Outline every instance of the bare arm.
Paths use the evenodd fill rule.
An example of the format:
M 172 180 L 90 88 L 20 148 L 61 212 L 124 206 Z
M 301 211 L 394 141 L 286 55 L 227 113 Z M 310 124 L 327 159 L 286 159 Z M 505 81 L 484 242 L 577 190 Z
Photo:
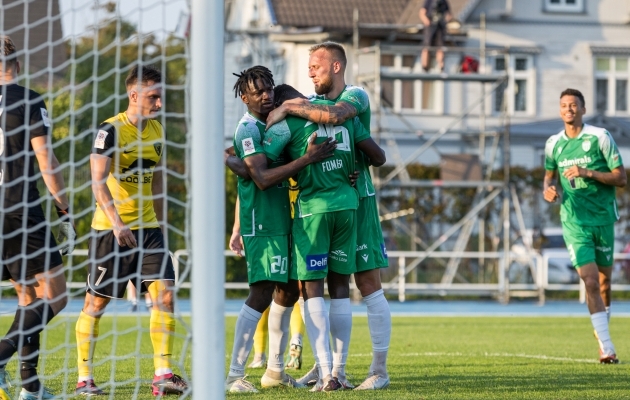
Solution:
M 357 115 L 357 111 L 355 107 L 344 101 L 340 101 L 333 105 L 325 105 L 313 104 L 306 99 L 299 98 L 286 101 L 279 107 L 269 113 L 266 123 L 266 129 L 268 129 L 274 124 L 285 118 L 287 114 L 297 116 L 311 121 L 317 123 L 338 125 Z
M 69 206 L 68 198 L 65 192 L 65 185 L 62 173 L 59 167 L 60 165 L 53 151 L 48 144 L 47 136 L 40 136 L 31 139 L 31 144 L 36 156 L 43 179 L 46 186 L 54 198 L 56 206 L 61 210 L 67 210 Z
M 382 166 L 386 162 L 386 158 L 385 153 L 381 147 L 376 144 L 372 138 L 367 138 L 369 139 L 363 140 L 356 144 L 356 147 L 361 151 L 368 157 L 370 161 L 370 165 L 378 167 Z
M 237 195 L 235 205 L 235 215 L 232 233 L 229 243 L 229 247 L 237 256 L 242 257 L 243 246 L 242 237 L 240 231 L 240 214 L 239 210 L 240 206 L 240 201 Z
M 163 233 L 167 234 L 167 224 L 166 226 L 167 219 L 165 214 L 166 208 L 166 204 L 164 182 L 163 178 L 164 174 L 164 156 L 162 156 L 159 162 L 155 167 L 153 173 L 152 188 L 153 202 L 154 210 Z
M 96 200 L 112 225 L 114 234 L 120 246 L 127 246 L 132 248 L 137 247 L 137 243 L 130 229 L 122 221 L 114 205 L 113 198 L 109 189 L 106 184 L 106 181 L 110 171 L 111 165 L 111 158 L 100 154 L 90 154 L 90 162 L 92 182 L 92 189 Z
M 317 134 L 313 133 L 310 138 L 310 142 L 305 155 L 285 165 L 274 168 L 268 168 L 268 164 L 267 157 L 263 154 L 258 154 L 245 158 L 244 161 L 250 176 L 261 190 L 265 190 L 282 182 L 295 175 L 309 164 L 321 161 L 326 158 L 332 156 L 334 150 L 337 142 L 333 141 L 329 138 L 323 143 L 317 145 L 313 144 Z
M 426 8 L 422 7 L 419 13 L 420 19 L 425 27 L 428 27 L 431 23 L 427 16 L 427 12 Z
M 233 173 L 242 178 L 247 180 L 251 179 L 247 168 L 244 162 L 239 157 L 230 155 L 225 158 L 225 164 Z
M 546 170 L 543 183 L 543 196 L 546 201 L 551 202 L 555 202 L 559 197 L 555 186 L 556 182 L 556 170 L 552 171 Z
M 607 185 L 619 187 L 625 187 L 627 180 L 625 168 L 621 167 L 616 168 L 610 172 L 602 172 L 579 167 L 577 166 L 573 166 L 563 171 L 563 176 L 569 179 L 579 177 L 592 179 Z

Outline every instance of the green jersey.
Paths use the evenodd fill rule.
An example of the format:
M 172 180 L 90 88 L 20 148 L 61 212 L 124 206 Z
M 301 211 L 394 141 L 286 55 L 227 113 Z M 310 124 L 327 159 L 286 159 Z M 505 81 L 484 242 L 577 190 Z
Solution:
M 239 212 L 241 231 L 241 236 L 276 236 L 289 234 L 291 225 L 288 186 L 282 184 L 263 191 L 258 188 L 253 180 L 248 180 L 238 177 L 238 193 L 240 204 Z M 242 159 L 258 154 L 264 154 L 262 145 L 265 135 L 265 124 L 247 112 L 239 122 L 234 138 L 234 150 L 237 156 Z M 276 167 L 285 164 L 283 157 L 276 157 L 270 167 Z
M 557 170 L 563 191 L 561 210 L 561 221 L 584 226 L 600 226 L 613 223 L 619 219 L 615 197 L 616 191 L 614 186 L 604 184 L 590 178 L 573 178 L 569 180 L 563 176 L 563 171 L 575 165 L 592 170 L 602 172 L 611 172 L 614 168 L 622 167 L 623 163 L 616 145 L 609 132 L 604 129 L 588 125 L 584 125 L 578 137 L 571 139 L 562 131 L 547 140 L 545 148 L 545 169 L 551 171 Z
M 346 102 L 353 106 L 357 111 L 357 117 L 366 129 L 369 134 L 370 126 L 371 113 L 368 94 L 363 88 L 347 85 L 340 95 L 332 101 L 336 103 L 340 101 Z M 369 159 L 362 151 L 357 151 L 355 156 L 356 160 L 356 168 L 360 173 L 356 185 L 360 198 L 364 198 L 370 196 L 374 196 L 375 192 L 369 168 L 370 166 Z M 320 100 L 324 98 L 323 96 L 318 96 L 314 98 Z
M 298 173 L 298 183 L 300 190 L 296 204 L 297 218 L 301 218 L 311 215 L 346 210 L 356 210 L 358 206 L 358 192 L 350 185 L 349 176 L 354 170 L 355 160 L 355 144 L 370 137 L 368 133 L 357 118 L 349 120 L 340 125 L 316 124 L 301 118 L 290 116 L 273 126 L 267 131 L 263 144 L 263 148 L 268 158 L 275 161 L 286 145 L 288 154 L 291 159 L 296 159 L 304 155 L 308 146 L 308 140 L 313 133 L 317 132 L 316 143 L 322 143 L 329 137 L 336 139 L 338 143 L 333 156 L 322 161 L 308 166 Z M 329 102 L 316 100 L 321 104 L 333 104 Z

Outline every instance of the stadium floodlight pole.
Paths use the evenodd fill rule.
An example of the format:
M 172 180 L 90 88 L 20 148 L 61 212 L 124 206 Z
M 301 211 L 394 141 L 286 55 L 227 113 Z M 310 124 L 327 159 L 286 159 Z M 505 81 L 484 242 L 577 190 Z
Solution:
M 224 291 L 225 269 L 224 247 L 225 241 L 225 219 L 223 147 L 224 73 L 223 57 L 224 51 L 224 0 L 192 0 L 191 43 L 190 51 L 191 65 L 191 161 L 191 234 L 192 284 L 191 293 L 193 349 L 192 358 L 192 386 L 194 399 L 221 399 L 225 398 L 224 387 L 225 352 Z M 213 129 L 208 129 L 210 120 Z

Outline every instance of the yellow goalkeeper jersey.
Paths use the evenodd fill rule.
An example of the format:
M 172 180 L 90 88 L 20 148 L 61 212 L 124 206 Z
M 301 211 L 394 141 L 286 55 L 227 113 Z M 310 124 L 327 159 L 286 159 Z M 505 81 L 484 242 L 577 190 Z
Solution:
M 293 178 L 289 178 L 288 180 L 289 184 L 289 194 L 290 208 L 291 216 L 292 220 L 294 218 L 295 210 L 295 204 L 297 200 L 298 194 L 299 196 L 299 187 L 297 182 Z
M 105 155 L 112 158 L 111 167 L 106 183 L 112 195 L 115 207 L 122 220 L 130 229 L 149 228 L 157 228 L 159 225 L 153 205 L 152 185 L 154 170 L 160 159 L 164 148 L 164 131 L 161 124 L 154 120 L 149 120 L 144 130 L 140 133 L 137 127 L 130 122 L 125 113 L 121 113 L 109 119 L 99 126 L 91 153 Z M 113 226 L 97 202 L 91 228 L 98 230 L 109 230 Z

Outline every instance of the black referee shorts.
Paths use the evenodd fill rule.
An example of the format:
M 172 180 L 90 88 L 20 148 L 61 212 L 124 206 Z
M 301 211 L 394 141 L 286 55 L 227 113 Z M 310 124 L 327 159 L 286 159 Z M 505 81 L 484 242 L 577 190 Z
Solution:
M 89 245 L 90 270 L 87 279 L 87 291 L 98 297 L 123 298 L 125 293 L 128 280 L 132 282 L 140 292 L 146 292 L 149 284 L 156 280 L 175 280 L 174 269 L 169 253 L 165 248 L 163 235 L 161 229 L 157 228 L 131 230 L 138 244 L 137 248 L 120 247 L 112 231 L 108 230 L 103 231 L 93 230 Z
M 1 238 L 2 244 L 2 268 L 0 274 L 1 280 L 12 279 L 23 284 L 28 279 L 39 273 L 49 270 L 62 264 L 62 259 L 57 247 L 57 243 L 51 231 L 47 220 L 41 215 L 3 214 L 3 233 Z

